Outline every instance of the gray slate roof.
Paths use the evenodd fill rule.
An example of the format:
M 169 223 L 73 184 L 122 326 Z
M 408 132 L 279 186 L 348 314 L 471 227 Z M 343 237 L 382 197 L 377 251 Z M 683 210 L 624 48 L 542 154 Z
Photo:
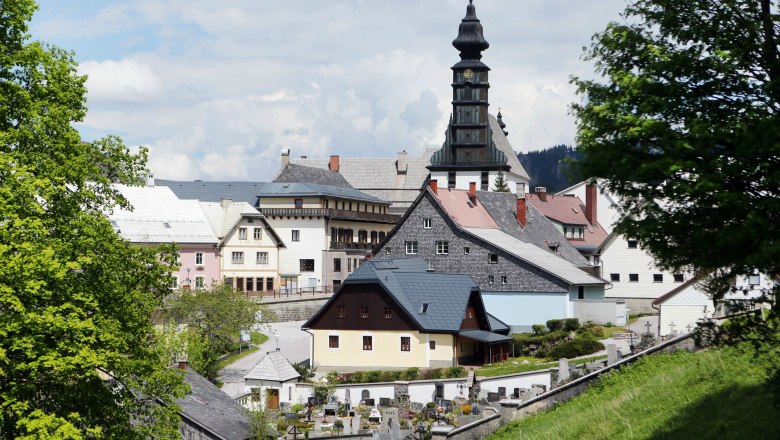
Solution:
M 479 290 L 477 285 L 468 275 L 427 272 L 427 264 L 421 257 L 365 261 L 343 284 L 361 284 L 367 282 L 379 282 L 404 309 L 409 316 L 416 321 L 423 331 L 435 331 L 458 332 L 470 298 L 473 292 L 478 294 Z M 423 304 L 428 304 L 426 313 L 422 313 Z
M 326 169 L 300 165 L 289 163 L 279 174 L 273 181 L 277 183 L 308 183 L 347 188 L 352 188 L 342 174 Z
M 379 199 L 349 187 L 341 187 L 307 183 L 282 183 L 272 182 L 264 184 L 258 194 L 261 198 L 265 197 L 324 196 L 371 203 L 382 204 L 388 204 Z
M 550 221 L 529 203 L 527 207 L 527 223 L 525 228 L 521 227 L 517 220 L 517 210 L 516 195 L 509 193 L 478 191 L 478 198 L 502 231 L 511 236 L 526 242 L 531 243 L 542 249 L 550 251 L 548 244 L 558 243 L 557 255 L 579 267 L 584 267 L 590 265 L 580 252 L 566 240 Z
M 492 133 L 492 138 L 496 148 L 504 153 L 507 159 L 507 163 L 510 167 L 510 172 L 516 175 L 530 180 L 529 175 L 521 164 L 517 156 L 503 131 L 494 115 L 488 113 L 488 118 Z
M 298 378 L 300 375 L 293 367 L 289 361 L 277 350 L 268 352 L 245 376 L 244 379 L 263 380 L 267 381 L 284 382 Z
M 257 200 L 257 195 L 259 191 L 265 183 L 263 182 L 222 182 L 214 181 L 210 182 L 204 181 L 177 181 L 157 179 L 154 185 L 161 186 L 167 186 L 175 193 L 178 198 L 190 200 L 198 200 L 202 202 L 219 202 L 224 199 L 231 199 L 238 202 L 246 202 L 253 206 L 256 206 Z
M 245 440 L 251 438 L 250 427 L 243 407 L 205 378 L 188 368 L 184 377 L 191 389 L 191 394 L 177 401 L 182 417 L 190 420 L 201 427 L 221 438 L 228 440 Z

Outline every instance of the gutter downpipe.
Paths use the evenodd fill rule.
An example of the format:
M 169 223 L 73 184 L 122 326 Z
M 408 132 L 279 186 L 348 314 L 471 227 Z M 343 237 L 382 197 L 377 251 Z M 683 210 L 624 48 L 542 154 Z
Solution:
M 660 332 L 661 324 L 661 315 L 660 304 L 659 307 L 656 307 L 654 302 L 651 302 L 651 307 L 657 310 L 658 310 L 658 318 L 657 335 L 657 339 L 661 338 Z
M 309 368 L 312 369 L 313 367 L 313 349 L 314 337 L 313 333 L 311 333 L 309 328 L 301 328 L 302 331 L 305 332 L 311 336 L 310 343 L 310 351 L 309 364 Z

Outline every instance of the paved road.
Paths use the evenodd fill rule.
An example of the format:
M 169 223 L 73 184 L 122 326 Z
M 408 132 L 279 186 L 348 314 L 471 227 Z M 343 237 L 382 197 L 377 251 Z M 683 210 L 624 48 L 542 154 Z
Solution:
M 252 368 L 270 351 L 274 350 L 278 347 L 284 356 L 293 364 L 309 359 L 310 341 L 310 335 L 304 332 L 300 328 L 304 321 L 293 321 L 268 324 L 268 328 L 259 328 L 258 330 L 270 336 L 267 342 L 261 345 L 259 350 L 234 362 L 222 370 L 219 380 L 223 382 L 222 390 L 232 397 L 243 394 L 243 379 L 247 372 Z

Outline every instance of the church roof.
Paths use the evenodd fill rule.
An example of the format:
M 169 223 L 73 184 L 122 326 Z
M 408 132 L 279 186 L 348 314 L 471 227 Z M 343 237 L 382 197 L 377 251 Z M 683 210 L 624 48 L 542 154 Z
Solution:
M 347 188 L 352 188 L 349 182 L 340 173 L 321 168 L 300 165 L 289 163 L 280 172 L 278 176 L 272 181 L 278 183 L 308 183 Z
M 461 58 L 465 60 L 470 59 L 480 60 L 482 56 L 481 52 L 489 48 L 489 44 L 485 39 L 483 35 L 483 28 L 475 12 L 475 7 L 470 0 L 467 10 L 467 15 L 463 18 L 459 28 L 459 33 L 455 40 L 452 42 L 453 46 L 461 52 Z

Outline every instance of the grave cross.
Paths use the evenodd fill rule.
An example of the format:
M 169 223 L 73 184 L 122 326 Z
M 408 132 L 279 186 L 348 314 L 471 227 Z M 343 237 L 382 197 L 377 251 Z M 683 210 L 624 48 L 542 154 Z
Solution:
M 648 320 L 645 325 L 647 329 L 647 333 L 650 333 L 650 329 L 652 325 L 651 324 Z
M 669 323 L 669 325 L 671 333 L 674 333 L 675 330 L 674 330 L 676 326 L 673 321 Z
M 689 323 L 686 328 L 687 328 L 688 333 L 690 333 L 691 332 L 693 328 L 692 324 Z

